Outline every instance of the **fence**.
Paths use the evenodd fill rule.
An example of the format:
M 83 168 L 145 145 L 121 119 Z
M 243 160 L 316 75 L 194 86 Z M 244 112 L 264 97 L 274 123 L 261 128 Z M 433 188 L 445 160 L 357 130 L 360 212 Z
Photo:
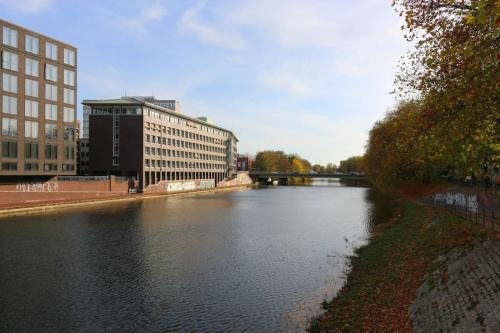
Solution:
M 459 202 L 455 201 L 451 203 L 443 200 L 437 199 L 434 197 L 432 200 L 433 207 L 445 209 L 457 216 L 459 216 L 471 222 L 471 223 L 480 224 L 487 228 L 491 228 L 492 231 L 500 231 L 500 211 L 497 211 L 493 208 L 490 209 L 486 208 L 481 208 L 476 206 L 470 205 L 465 205 Z

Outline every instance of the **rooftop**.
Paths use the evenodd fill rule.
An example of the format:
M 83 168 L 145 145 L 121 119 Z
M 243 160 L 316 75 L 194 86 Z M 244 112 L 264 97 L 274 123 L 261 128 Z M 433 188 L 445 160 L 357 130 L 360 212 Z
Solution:
M 239 141 L 232 131 L 223 128 L 206 122 L 197 118 L 188 116 L 166 108 L 161 107 L 155 104 L 147 102 L 131 97 L 124 97 L 116 99 L 92 100 L 83 100 L 82 103 L 83 105 L 94 106 L 113 106 L 117 105 L 130 106 L 146 106 L 169 114 L 175 116 L 206 126 L 214 128 L 230 133 L 234 138 L 238 142 Z

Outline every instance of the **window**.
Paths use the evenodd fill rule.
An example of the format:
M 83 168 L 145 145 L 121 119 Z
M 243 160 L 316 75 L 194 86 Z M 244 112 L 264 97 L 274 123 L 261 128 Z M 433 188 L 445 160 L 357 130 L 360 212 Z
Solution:
M 45 124 L 45 137 L 48 139 L 57 139 L 57 125 L 53 124 Z
M 37 163 L 25 163 L 25 171 L 38 171 L 39 169 L 39 164 Z
M 119 166 L 119 158 L 113 158 L 113 166 Z
M 64 88 L 64 103 L 69 104 L 75 104 L 75 94 L 74 90 L 70 89 L 68 89 Z
M 75 168 L 73 164 L 63 164 L 62 167 L 62 171 L 68 172 L 69 171 L 74 171 Z
M 18 63 L 19 63 L 18 59 L 18 55 L 10 52 L 3 51 L 2 54 L 2 68 L 17 72 L 18 70 Z
M 26 96 L 37 97 L 39 96 L 38 89 L 38 81 L 27 79 L 25 79 L 25 94 Z
M 39 157 L 39 144 L 37 143 L 25 143 L 25 158 L 28 159 L 38 159 Z
M 64 126 L 64 132 L 63 136 L 65 141 L 69 141 L 74 142 L 75 140 L 75 128 L 71 127 Z
M 150 148 L 149 147 L 145 147 L 145 153 L 146 155 L 150 155 Z
M 73 50 L 65 49 L 64 50 L 64 63 L 70 65 L 75 66 L 75 53 Z
M 46 84 L 45 91 L 45 98 L 48 100 L 57 101 L 57 86 L 49 84 Z
M 39 42 L 38 38 L 28 35 L 26 35 L 25 38 L 25 51 L 35 54 L 38 54 L 39 46 Z
M 45 147 L 45 158 L 48 159 L 57 159 L 57 145 L 46 144 Z
M 66 122 L 74 122 L 75 118 L 75 111 L 73 108 L 65 107 L 64 108 L 63 121 Z
M 3 73 L 3 90 L 9 92 L 13 93 L 17 93 L 17 76 L 12 75 Z
M 32 121 L 25 121 L 25 137 L 28 138 L 38 138 L 38 122 Z
M 17 119 L 5 118 L 3 118 L 2 123 L 2 135 L 5 136 L 16 136 L 17 134 Z
M 25 71 L 26 75 L 35 76 L 33 77 L 38 77 L 39 73 L 39 61 L 27 58 L 26 57 L 25 64 Z
M 18 32 L 15 30 L 4 26 L 3 29 L 3 43 L 4 45 L 8 45 L 12 47 L 17 48 L 18 46 Z
M 74 160 L 75 154 L 75 148 L 72 146 L 65 146 L 64 149 L 64 159 L 67 160 Z
M 46 45 L 46 58 L 52 59 L 53 60 L 57 60 L 57 45 L 47 42 Z
M 9 158 L 17 158 L 17 142 L 15 141 L 4 141 L 2 144 L 2 157 Z
M 47 163 L 45 163 L 44 166 L 44 171 L 57 171 L 57 164 Z
M 7 163 L 2 163 L 2 170 L 11 171 L 16 171 L 17 169 L 17 163 L 9 162 L 5 162 Z
M 57 121 L 57 105 L 51 104 L 45 104 L 45 119 Z
M 2 112 L 8 114 L 16 115 L 17 113 L 17 98 L 8 96 L 3 96 L 2 99 Z
M 75 86 L 75 72 L 70 70 L 64 69 L 64 84 L 67 85 L 71 86 Z
M 38 103 L 37 101 L 25 100 L 25 115 L 26 117 L 30 117 L 37 118 L 38 116 Z
M 45 79 L 48 80 L 52 81 L 57 82 L 57 67 L 53 65 L 49 64 L 46 64 L 45 67 Z

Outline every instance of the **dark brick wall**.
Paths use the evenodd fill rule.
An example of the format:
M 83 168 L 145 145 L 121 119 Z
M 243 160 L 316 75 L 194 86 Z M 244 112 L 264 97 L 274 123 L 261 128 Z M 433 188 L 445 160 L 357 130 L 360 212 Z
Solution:
M 89 120 L 89 169 L 91 174 L 105 174 L 109 173 L 118 175 L 123 174 L 142 173 L 143 163 L 143 123 L 142 116 L 120 116 L 120 166 L 113 166 L 113 158 L 112 154 L 113 150 L 113 117 L 110 115 L 90 115 Z

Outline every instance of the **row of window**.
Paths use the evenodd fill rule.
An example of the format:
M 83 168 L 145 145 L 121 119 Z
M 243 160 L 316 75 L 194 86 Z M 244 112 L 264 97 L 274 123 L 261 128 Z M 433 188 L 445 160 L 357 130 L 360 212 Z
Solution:
M 17 97 L 7 96 L 2 96 L 2 113 L 14 115 L 18 115 L 17 101 Z M 28 117 L 38 118 L 39 103 L 36 101 L 25 99 L 25 110 L 24 114 Z M 57 121 L 58 110 L 57 105 L 53 104 L 45 103 L 45 119 Z M 64 107 L 63 112 L 63 122 L 75 122 L 75 108 Z
M 2 68 L 17 72 L 19 71 L 19 64 L 18 55 L 4 50 L 1 54 L 1 58 Z M 25 74 L 31 76 L 35 77 L 39 77 L 39 63 L 37 60 L 26 58 L 25 63 Z M 56 82 L 58 81 L 58 70 L 57 66 L 50 64 L 45 64 L 45 74 L 44 79 Z M 76 75 L 74 71 L 66 69 L 64 69 L 64 73 L 63 78 L 65 85 L 74 86 L 76 81 Z
M 18 158 L 18 141 L 4 141 L 2 144 L 2 158 Z M 27 142 L 24 147 L 25 147 L 24 154 L 25 159 L 39 159 L 39 144 L 35 143 Z M 58 146 L 51 144 L 45 144 L 45 159 L 57 159 Z M 66 160 L 74 160 L 75 156 L 75 148 L 72 146 L 63 146 L 63 158 Z
M 147 159 L 146 158 L 145 163 L 145 167 L 157 167 L 172 168 L 195 169 L 216 169 L 225 170 L 225 164 L 203 163 L 199 163 L 180 161 L 151 160 Z
M 18 136 L 18 124 L 17 119 L 3 118 L 1 132 L 2 136 Z M 28 138 L 38 139 L 39 135 L 39 129 L 38 122 L 25 120 L 25 137 Z M 57 124 L 45 123 L 45 139 L 57 139 L 58 135 Z M 65 141 L 75 142 L 76 131 L 74 127 L 63 126 L 63 137 Z
M 1 163 L 1 169 L 5 171 L 17 171 L 18 167 L 18 163 L 12 162 L 5 162 Z M 39 171 L 41 166 L 37 163 L 25 163 L 24 166 L 25 171 Z M 51 163 L 44 163 L 43 166 L 43 171 L 57 171 L 57 164 Z M 66 172 L 75 170 L 75 168 L 73 164 L 62 164 L 61 167 L 61 171 Z
M 17 98 L 9 96 L 3 96 L 2 107 L 2 112 L 8 114 L 17 115 Z M 38 118 L 38 101 L 25 100 L 25 116 Z M 49 120 L 57 120 L 57 105 L 51 104 L 45 104 L 45 118 Z M 65 122 L 70 122 L 74 121 L 75 116 L 75 112 L 73 108 L 64 107 L 63 118 Z
M 167 134 L 181 137 L 210 143 L 214 144 L 225 145 L 225 141 L 220 139 L 203 135 L 188 131 L 180 130 L 180 129 L 163 126 L 154 124 L 155 123 L 146 122 L 146 130 L 151 130 L 161 132 Z
M 146 142 L 151 143 L 156 143 L 171 146 L 175 146 L 185 148 L 207 151 L 218 153 L 225 154 L 227 148 L 220 147 L 216 147 L 185 141 L 168 138 L 158 136 L 158 137 L 152 135 L 146 134 L 145 138 Z
M 206 160 L 219 161 L 224 161 L 226 156 L 221 156 L 206 154 L 202 154 L 184 151 L 165 149 L 150 147 L 145 147 L 145 155 L 153 155 L 169 157 L 185 158 L 196 159 Z
M 3 44 L 14 48 L 18 48 L 18 31 L 14 29 L 3 26 Z M 25 51 L 34 54 L 39 54 L 39 45 L 40 43 L 38 38 L 27 34 L 25 36 Z M 58 59 L 58 46 L 55 44 L 46 41 L 45 46 L 45 57 L 57 61 Z M 75 66 L 76 61 L 75 56 L 75 51 L 65 48 L 64 49 L 63 60 L 64 64 Z
M 3 90 L 4 91 L 17 94 L 18 92 L 18 80 L 17 76 L 4 73 L 2 76 Z M 39 96 L 39 82 L 34 80 L 29 79 L 25 79 L 25 94 L 26 96 L 38 98 Z M 45 100 L 56 101 L 58 100 L 58 90 L 56 85 L 48 84 L 48 82 L 45 86 Z M 75 90 L 66 88 L 64 88 L 64 103 L 75 105 Z
M 145 109 L 144 114 L 145 115 L 150 117 L 155 118 L 189 127 L 195 128 L 200 130 L 204 132 L 210 133 L 216 135 L 222 136 L 227 138 L 229 136 L 227 132 L 214 128 L 214 127 L 202 125 L 192 121 L 182 118 L 174 116 L 162 111 L 150 109 Z

